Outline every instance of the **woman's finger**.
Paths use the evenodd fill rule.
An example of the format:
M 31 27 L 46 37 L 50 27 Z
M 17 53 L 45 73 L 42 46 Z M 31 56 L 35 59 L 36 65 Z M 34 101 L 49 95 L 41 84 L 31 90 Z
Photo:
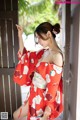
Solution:
M 17 29 L 22 30 L 22 27 L 16 24 Z

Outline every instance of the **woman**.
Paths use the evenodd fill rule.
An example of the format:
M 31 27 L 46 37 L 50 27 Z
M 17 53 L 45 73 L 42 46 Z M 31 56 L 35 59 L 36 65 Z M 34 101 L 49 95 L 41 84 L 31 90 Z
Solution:
M 31 120 L 54 120 L 61 114 L 63 110 L 62 97 L 62 75 L 63 61 L 63 57 L 62 53 L 55 40 L 56 34 L 60 32 L 60 26 L 58 23 L 54 25 L 51 25 L 51 24 L 47 22 L 43 22 L 37 27 L 34 33 L 35 34 L 35 38 L 37 38 L 38 42 L 44 49 L 41 50 L 37 52 L 33 52 L 27 51 L 24 47 L 22 37 L 23 30 L 20 25 L 16 25 L 18 30 L 19 44 L 19 49 L 18 54 L 19 62 L 16 67 L 15 69 L 14 76 L 13 78 L 16 83 L 20 85 L 26 84 L 27 86 L 30 85 L 30 93 L 24 105 L 23 105 L 17 110 L 13 113 L 14 120 L 24 120 L 22 119 Z M 23 118 L 26 117 L 27 115 L 27 118 Z

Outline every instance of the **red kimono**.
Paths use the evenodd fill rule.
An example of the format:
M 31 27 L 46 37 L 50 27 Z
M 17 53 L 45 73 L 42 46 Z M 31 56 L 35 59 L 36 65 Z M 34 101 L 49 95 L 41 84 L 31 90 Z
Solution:
M 42 50 L 38 52 L 32 52 L 28 51 L 24 48 L 22 56 L 20 52 L 18 52 L 18 55 L 19 61 L 15 69 L 14 75 L 13 78 L 15 82 L 21 86 L 22 85 L 26 84 L 27 86 L 30 85 L 30 94 L 28 99 L 29 103 L 29 110 L 27 118 L 27 120 L 39 120 L 39 117 L 43 116 L 43 114 L 45 110 L 46 106 L 49 106 L 51 110 L 51 115 L 49 116 L 49 120 L 53 120 L 58 117 L 63 110 L 62 97 L 62 87 L 63 89 L 62 82 L 62 67 L 59 66 L 52 63 L 44 62 L 39 62 L 39 60 L 42 56 L 44 54 L 45 50 Z

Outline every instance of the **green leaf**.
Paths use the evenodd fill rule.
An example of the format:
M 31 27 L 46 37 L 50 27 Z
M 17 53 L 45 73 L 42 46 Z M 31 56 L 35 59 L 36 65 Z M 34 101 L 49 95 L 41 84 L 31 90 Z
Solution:
M 57 13 L 58 7 L 55 9 L 53 9 L 53 3 L 52 5 L 51 0 L 19 0 L 18 7 L 19 5 L 19 13 L 18 11 L 19 15 L 19 23 L 22 27 L 23 25 L 24 30 L 27 35 L 33 33 L 37 25 L 41 23 L 42 22 L 47 21 L 53 23 L 51 24 L 56 24 L 54 23 L 59 22 L 58 16 Z

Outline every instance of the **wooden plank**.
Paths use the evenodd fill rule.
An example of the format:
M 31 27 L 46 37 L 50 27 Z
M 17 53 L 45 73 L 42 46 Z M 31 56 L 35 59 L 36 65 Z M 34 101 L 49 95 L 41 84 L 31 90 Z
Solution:
M 1 20 L 1 36 L 2 48 L 2 55 L 3 63 L 3 67 L 8 67 L 7 62 L 7 47 L 6 36 L 6 32 L 5 21 L 3 20 Z
M 6 3 L 6 11 L 11 11 L 11 0 L 7 0 L 5 1 Z
M 10 19 L 14 18 L 15 15 L 16 17 L 17 11 L 0 11 L 0 19 Z
M 19 108 L 20 107 L 22 103 L 21 102 L 21 90 L 20 86 L 16 84 L 16 88 L 17 98 L 17 108 Z
M 0 109 L 2 113 L 2 111 L 4 112 L 5 110 L 8 111 L 9 115 L 11 115 L 12 118 L 12 114 L 16 109 L 17 108 L 21 105 L 21 97 L 20 88 L 17 84 L 17 87 L 16 85 L 12 79 L 14 70 L 13 66 L 14 68 L 15 66 L 13 64 L 13 47 L 15 47 L 15 57 L 14 55 L 16 64 L 18 60 L 17 59 L 18 43 L 17 28 L 16 30 L 15 24 L 17 23 L 18 19 L 18 0 L 14 1 L 14 0 L 0 0 L 0 13 L 1 29 L 1 36 L 2 46 L 3 64 L 3 68 L 0 68 L 0 81 L 1 85 L 0 90 Z M 8 56 L 9 54 L 9 67 L 7 64 L 7 51 L 6 53 L 7 49 L 7 45 L 8 45 L 9 49 Z M 1 83 L 2 78 L 1 80 L 1 75 L 4 75 L 4 79 Z M 2 83 L 4 82 L 5 84 L 5 89 L 3 89 Z M 4 92 L 5 94 L 6 101 L 4 104 Z M 8 42 L 6 46 L 6 38 L 8 35 L 7 41 L 8 39 Z M 13 46 L 13 43 L 12 38 L 13 38 L 15 42 L 14 41 L 15 46 Z M 8 76 L 11 75 L 9 80 Z M 12 29 L 13 31 L 13 36 L 12 33 Z M 6 1 L 6 5 L 4 2 Z M 12 6 L 14 8 L 12 9 Z M 14 10 L 15 11 L 11 11 L 13 10 Z M 11 62 L 10 60 L 11 57 Z M 12 22 L 13 20 L 13 24 Z M 5 104 L 6 102 L 6 106 Z M 5 27 L 6 26 L 8 27 Z M 4 90 L 6 91 L 3 91 Z
M 9 59 L 8 57 L 9 61 L 9 67 L 13 67 L 14 60 L 13 62 L 14 58 L 13 60 L 13 43 L 12 30 L 12 20 L 7 20 L 7 29 L 8 41 L 8 53 L 9 57 L 8 55 Z
M 14 55 L 15 59 L 15 67 L 18 62 L 17 55 L 17 53 L 19 48 L 18 45 L 18 32 L 15 25 L 19 22 L 17 21 L 18 19 L 18 14 L 16 14 L 16 18 L 14 15 L 13 25 L 14 33 L 14 49 L 15 57 Z
M 12 0 L 13 11 L 16 10 L 18 11 L 18 0 L 14 1 L 15 0 Z
M 9 88 L 8 75 L 4 75 L 4 79 L 5 89 L 5 93 L 6 105 L 6 112 L 8 112 L 8 114 L 12 114 L 10 112 L 10 97 Z
M 0 112 L 4 112 L 5 110 L 4 97 L 3 86 L 3 82 L 1 74 L 0 75 Z
M 12 75 L 14 71 L 14 68 L 0 68 L 0 75 Z
M 4 11 L 5 9 L 5 5 L 4 0 L 0 0 L 0 11 Z
M 1 20 L 0 23 L 0 67 L 2 67 L 1 60 Z
M 68 89 L 69 91 L 69 86 L 68 82 L 69 78 L 70 66 L 70 31 L 71 17 L 71 13 L 70 8 L 71 10 L 71 5 L 68 5 L 68 3 L 65 7 L 65 12 L 66 16 L 65 21 L 66 19 L 65 23 L 66 27 L 65 25 L 65 40 L 66 38 L 65 47 L 65 60 L 64 71 L 64 75 L 63 73 L 64 77 L 63 80 L 64 78 L 64 120 L 68 120 L 69 110 L 69 106 L 70 108 L 69 103 L 69 96 L 68 91 L 69 93 Z
M 10 84 L 11 92 L 11 96 L 12 108 L 12 114 L 16 109 L 16 101 L 17 103 L 16 98 L 16 92 L 18 91 L 15 91 L 15 84 L 13 80 L 12 81 L 12 77 L 14 76 L 10 75 Z

